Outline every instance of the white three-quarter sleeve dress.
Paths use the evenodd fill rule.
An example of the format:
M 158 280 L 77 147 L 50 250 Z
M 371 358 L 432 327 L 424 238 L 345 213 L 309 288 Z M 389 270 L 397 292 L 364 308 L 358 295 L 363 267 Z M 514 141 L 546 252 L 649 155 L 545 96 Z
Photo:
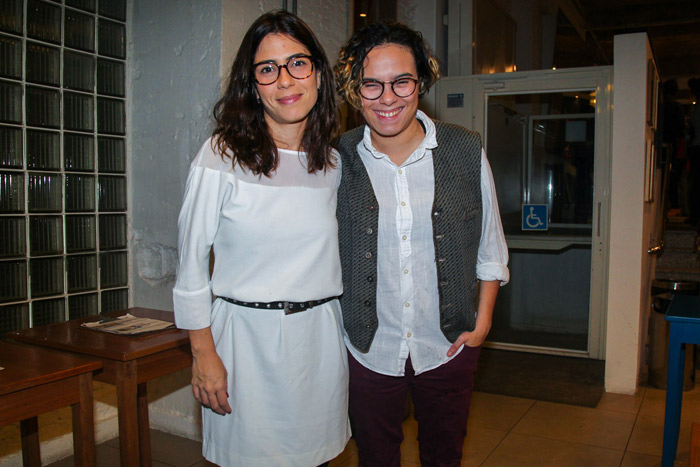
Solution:
M 334 300 L 305 311 L 287 315 L 282 310 L 246 308 L 213 297 L 227 297 L 246 302 L 307 301 L 341 295 L 342 286 L 335 216 L 339 169 L 309 174 L 306 169 L 306 155 L 302 152 L 279 150 L 280 164 L 272 177 L 256 176 L 221 158 L 208 139 L 191 165 L 179 221 L 179 261 L 177 279 L 173 292 L 176 323 L 182 329 L 211 328 L 217 351 L 228 371 L 228 394 L 233 413 L 223 416 L 203 407 L 203 455 L 210 461 L 223 466 L 267 467 L 272 466 L 314 467 L 342 453 L 350 435 L 347 408 L 348 371 L 339 303 Z M 216 260 L 210 281 L 209 258 L 212 245 Z

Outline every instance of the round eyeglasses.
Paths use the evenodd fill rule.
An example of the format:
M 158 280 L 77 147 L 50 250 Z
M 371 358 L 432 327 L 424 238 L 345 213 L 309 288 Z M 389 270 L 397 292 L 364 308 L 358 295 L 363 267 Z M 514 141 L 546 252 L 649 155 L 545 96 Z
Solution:
M 360 86 L 360 93 L 363 98 L 370 100 L 375 100 L 381 97 L 384 92 L 385 84 L 390 84 L 392 90 L 397 97 L 404 98 L 411 96 L 415 91 L 417 86 L 418 80 L 411 77 L 403 77 L 390 81 L 382 81 L 371 79 L 363 80 Z
M 290 58 L 286 64 L 280 65 L 272 60 L 257 63 L 253 65 L 254 76 L 255 82 L 261 85 L 270 85 L 276 82 L 280 75 L 282 67 L 286 69 L 288 74 L 293 78 L 298 79 L 306 79 L 313 73 L 314 67 L 312 57 L 305 55 L 297 55 Z

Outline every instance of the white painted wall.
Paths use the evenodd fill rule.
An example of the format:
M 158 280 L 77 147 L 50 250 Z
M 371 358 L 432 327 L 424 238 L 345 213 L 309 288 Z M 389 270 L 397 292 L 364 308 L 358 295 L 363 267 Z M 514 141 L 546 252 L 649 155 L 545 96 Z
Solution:
M 611 204 L 608 302 L 607 307 L 606 368 L 605 382 L 606 391 L 627 394 L 636 393 L 641 368 L 649 307 L 649 293 L 648 284 L 651 277 L 653 263 L 646 251 L 650 246 L 653 224 L 657 217 L 658 203 L 644 204 L 644 173 L 645 161 L 647 61 L 653 57 L 646 34 L 638 33 L 616 36 L 614 44 L 613 137 L 612 141 Z

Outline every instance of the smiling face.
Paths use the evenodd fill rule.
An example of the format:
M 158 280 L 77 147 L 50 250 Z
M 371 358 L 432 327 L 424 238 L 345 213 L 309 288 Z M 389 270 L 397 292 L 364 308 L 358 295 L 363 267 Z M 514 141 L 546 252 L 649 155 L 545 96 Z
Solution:
M 362 114 L 371 130 L 372 140 L 376 148 L 388 154 L 383 148 L 394 147 L 408 147 L 412 150 L 419 145 L 424 136 L 422 127 L 416 118 L 419 96 L 418 89 L 408 97 L 399 97 L 393 92 L 389 82 L 404 77 L 418 78 L 415 60 L 411 51 L 407 47 L 396 44 L 388 44 L 374 47 L 367 55 L 364 63 L 363 78 L 385 82 L 383 94 L 377 100 L 362 99 Z
M 264 110 L 264 117 L 274 139 L 279 146 L 296 150 L 306 124 L 306 120 L 318 97 L 319 75 L 317 70 L 306 79 L 296 79 L 290 76 L 286 69 L 280 69 L 279 77 L 274 83 L 267 85 L 255 84 L 256 93 L 260 100 Z M 309 50 L 300 43 L 288 36 L 277 34 L 270 34 L 261 41 L 254 58 L 254 63 L 272 61 L 279 65 L 286 65 L 290 58 L 299 55 L 310 55 Z

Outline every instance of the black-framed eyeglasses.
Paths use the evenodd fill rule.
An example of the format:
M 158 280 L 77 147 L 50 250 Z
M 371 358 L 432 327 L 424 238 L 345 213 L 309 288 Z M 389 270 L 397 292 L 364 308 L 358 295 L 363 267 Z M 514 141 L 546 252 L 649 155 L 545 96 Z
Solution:
M 419 81 L 417 79 L 410 77 L 403 77 L 390 81 L 381 81 L 373 79 L 369 79 L 363 80 L 360 86 L 360 93 L 363 98 L 370 100 L 375 100 L 381 97 L 384 92 L 385 84 L 390 84 L 392 90 L 396 96 L 403 98 L 411 96 L 415 91 Z
M 314 67 L 312 57 L 307 55 L 295 55 L 288 60 L 286 64 L 280 65 L 272 60 L 257 63 L 253 65 L 254 80 L 261 85 L 270 85 L 276 82 L 280 75 L 282 67 L 286 69 L 288 74 L 293 78 L 298 79 L 306 79 L 313 73 Z

